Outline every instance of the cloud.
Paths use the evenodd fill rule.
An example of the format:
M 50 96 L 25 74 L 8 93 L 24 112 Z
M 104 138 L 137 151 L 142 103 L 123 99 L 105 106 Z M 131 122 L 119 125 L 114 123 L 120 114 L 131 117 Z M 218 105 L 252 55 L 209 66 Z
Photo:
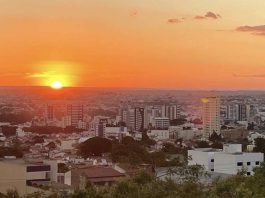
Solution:
M 55 74 L 55 72 L 51 71 L 52 72 L 48 72 L 34 73 L 27 73 L 26 76 L 28 78 L 43 78 L 50 77 L 50 76 Z
M 169 18 L 167 22 L 170 23 L 178 23 L 182 22 L 180 19 L 176 18 L 171 18 L 170 20 Z
M 210 11 L 208 12 L 204 15 L 202 16 L 203 15 L 198 15 L 193 18 L 200 20 L 209 19 L 217 19 L 222 18 L 220 14 L 217 14 L 213 12 Z
M 139 10 L 137 9 L 132 9 L 131 11 L 130 9 L 129 15 L 132 17 L 137 16 L 139 14 Z
M 260 35 L 265 36 L 265 25 L 261 25 L 257 26 L 240 26 L 236 28 L 236 31 L 243 32 L 249 32 L 255 35 Z
M 237 74 L 233 74 L 234 77 L 249 78 L 265 78 L 265 74 L 249 74 L 245 75 Z

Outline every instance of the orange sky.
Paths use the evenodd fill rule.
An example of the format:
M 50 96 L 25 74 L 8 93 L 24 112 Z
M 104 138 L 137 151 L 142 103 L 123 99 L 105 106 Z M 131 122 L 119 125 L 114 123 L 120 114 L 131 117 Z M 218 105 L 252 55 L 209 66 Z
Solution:
M 264 0 L 157 0 L 136 0 L 132 1 L 116 0 L 47 0 L 43 1 L 29 0 L 0 0 L 0 67 L 1 71 L 0 85 L 48 85 L 54 80 L 60 80 L 66 86 L 111 87 L 129 87 L 191 89 L 265 89 L 265 23 Z

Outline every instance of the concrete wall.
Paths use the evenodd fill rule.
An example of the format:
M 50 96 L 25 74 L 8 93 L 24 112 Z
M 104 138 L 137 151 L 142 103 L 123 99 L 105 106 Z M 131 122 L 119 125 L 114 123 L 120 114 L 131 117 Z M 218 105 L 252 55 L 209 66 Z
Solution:
M 56 160 L 44 160 L 43 163 L 46 164 L 50 165 L 51 169 L 50 171 L 51 181 L 56 182 L 57 182 L 58 165 L 58 164 Z
M 261 153 L 250 153 L 232 154 L 224 153 L 220 152 L 215 154 L 215 160 L 214 164 L 215 172 L 230 174 L 237 174 L 238 172 L 239 171 L 243 169 L 250 173 L 252 176 L 253 174 L 253 168 L 257 167 L 256 162 L 263 162 L 264 158 L 263 154 Z M 242 162 L 243 164 L 242 166 L 238 166 L 237 162 Z
M 20 195 L 30 194 L 36 192 L 41 190 L 26 185 L 26 180 L 27 176 L 26 169 L 26 164 L 22 162 L 24 161 L 14 160 L 8 160 L 4 161 L 0 161 L 0 192 L 4 194 L 9 190 L 17 190 Z
M 189 150 L 188 152 L 189 162 L 188 160 L 188 165 L 200 165 L 204 166 L 205 170 L 208 171 L 212 171 L 210 170 L 214 169 L 214 162 L 210 161 L 213 159 L 214 159 L 214 152 L 206 152 L 193 150 Z

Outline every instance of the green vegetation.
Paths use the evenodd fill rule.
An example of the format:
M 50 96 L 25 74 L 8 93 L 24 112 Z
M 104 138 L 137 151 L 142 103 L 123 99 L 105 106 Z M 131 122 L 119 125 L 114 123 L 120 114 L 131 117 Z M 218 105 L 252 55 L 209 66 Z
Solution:
M 100 156 L 105 153 L 109 153 L 111 158 L 114 161 L 112 162 L 127 163 L 131 165 L 150 164 L 157 167 L 164 167 L 180 165 L 179 160 L 175 158 L 173 159 L 168 159 L 168 154 L 172 154 L 162 151 L 150 152 L 148 151 L 150 144 L 153 144 L 152 140 L 148 138 L 140 141 L 135 141 L 132 137 L 126 136 L 128 137 L 124 137 L 120 143 L 116 141 L 111 141 L 107 139 L 98 137 L 94 137 L 79 145 L 78 149 L 80 154 L 84 157 L 95 156 Z
M 87 184 L 85 189 L 77 191 L 71 194 L 53 194 L 45 197 L 48 198 L 196 198 L 261 198 L 265 197 L 265 166 L 263 163 L 258 169 L 256 167 L 254 176 L 250 176 L 248 177 L 241 174 L 224 179 L 217 179 L 209 185 L 204 185 L 199 181 L 199 177 L 204 173 L 202 167 L 198 166 L 192 166 L 187 169 L 187 167 L 182 169 L 177 173 L 184 176 L 182 182 L 176 183 L 169 179 L 161 180 L 157 179 L 156 177 L 143 172 L 132 178 L 120 181 L 110 187 L 96 187 L 89 183 Z M 7 198 L 19 198 L 17 191 L 8 191 L 8 195 L 0 195 L 0 197 Z M 26 198 L 33 197 L 39 197 L 35 195 L 27 195 Z
M 83 143 L 79 145 L 79 152 L 81 156 L 88 158 L 86 157 L 93 156 L 100 156 L 105 153 L 110 153 L 111 151 L 112 146 L 112 142 L 109 140 L 105 138 L 98 137 L 94 137 L 90 139 L 89 139 Z
M 16 138 L 12 141 L 13 145 L 9 147 L 0 147 L 0 158 L 3 158 L 5 156 L 16 156 L 16 158 L 22 158 L 23 156 L 23 152 L 24 148 L 21 147 L 21 142 Z
M 265 139 L 263 138 L 256 138 L 255 141 L 255 146 L 253 151 L 256 152 L 258 152 L 265 153 Z
M 156 167 L 166 167 L 179 165 L 181 164 L 178 159 L 173 159 L 169 160 L 166 152 L 162 151 L 148 152 L 148 143 L 146 143 L 153 140 L 148 139 L 150 138 L 138 142 L 133 139 L 134 138 L 129 137 L 125 137 L 120 144 L 113 144 L 113 145 L 111 153 L 111 157 L 114 162 L 127 163 L 133 165 L 138 165 L 146 163 L 147 164 L 151 164 Z
M 70 169 L 69 168 L 66 164 L 62 163 L 58 163 L 58 173 L 65 173 L 69 171 Z

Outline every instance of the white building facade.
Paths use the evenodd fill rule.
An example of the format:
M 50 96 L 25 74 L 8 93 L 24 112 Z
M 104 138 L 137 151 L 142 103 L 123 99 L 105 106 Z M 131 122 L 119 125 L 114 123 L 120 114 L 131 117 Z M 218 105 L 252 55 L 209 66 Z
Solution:
M 235 175 L 240 171 L 245 171 L 247 175 L 253 175 L 253 169 L 259 166 L 264 161 L 264 157 L 263 153 L 258 153 L 242 152 L 242 144 L 226 144 L 223 146 L 223 150 L 216 150 L 208 148 L 192 150 L 188 151 L 189 160 L 188 165 L 200 165 L 204 166 L 205 170 L 213 172 L 220 173 Z

